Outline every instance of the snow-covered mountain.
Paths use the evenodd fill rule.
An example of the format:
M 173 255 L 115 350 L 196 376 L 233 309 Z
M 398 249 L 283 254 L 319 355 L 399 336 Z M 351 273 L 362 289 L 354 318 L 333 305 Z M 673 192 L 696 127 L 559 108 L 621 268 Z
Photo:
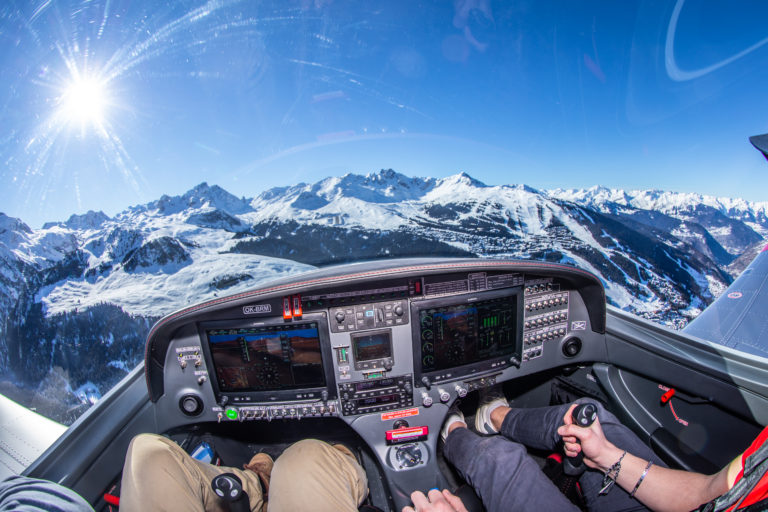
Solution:
M 218 187 L 201 184 L 181 196 L 167 197 L 128 209 L 112 218 L 100 212 L 87 212 L 33 231 L 20 220 L 0 214 L 0 319 L 0 369 L 14 377 L 14 385 L 51 389 L 51 381 L 69 380 L 73 397 L 106 390 L 141 358 L 145 333 L 153 320 L 185 305 L 223 294 L 237 293 L 263 281 L 329 263 L 402 256 L 468 256 L 530 258 L 576 264 L 601 276 L 612 304 L 679 328 L 723 291 L 732 280 L 728 266 L 768 234 L 767 204 L 654 191 L 626 192 L 601 188 L 544 192 L 522 185 L 488 186 L 463 173 L 441 179 L 408 177 L 388 169 L 364 176 L 354 174 L 269 190 L 252 199 L 239 198 Z
M 654 190 L 639 190 L 627 191 L 596 186 L 586 189 L 556 189 L 548 192 L 551 197 L 573 202 L 590 208 L 664 229 L 683 239 L 692 240 L 698 238 L 700 243 L 709 236 L 715 239 L 725 251 L 712 254 L 721 264 L 733 261 L 755 244 L 759 246 L 763 238 L 768 237 L 768 202 L 753 203 L 742 199 L 722 198 L 691 193 L 679 193 Z

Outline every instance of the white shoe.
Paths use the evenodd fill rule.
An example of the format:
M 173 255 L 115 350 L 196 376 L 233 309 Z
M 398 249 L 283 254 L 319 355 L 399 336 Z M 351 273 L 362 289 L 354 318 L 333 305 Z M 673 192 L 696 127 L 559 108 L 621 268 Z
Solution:
M 491 419 L 491 414 L 497 407 L 502 406 L 509 407 L 509 404 L 504 395 L 497 392 L 492 392 L 485 397 L 476 412 L 475 419 L 475 428 L 478 433 L 489 435 L 498 433 L 498 430 L 494 428 Z
M 447 417 L 441 429 L 440 434 L 441 439 L 445 442 L 448 435 L 449 428 L 453 423 L 457 422 L 461 422 L 467 425 L 463 413 L 455 406 L 450 409 Z

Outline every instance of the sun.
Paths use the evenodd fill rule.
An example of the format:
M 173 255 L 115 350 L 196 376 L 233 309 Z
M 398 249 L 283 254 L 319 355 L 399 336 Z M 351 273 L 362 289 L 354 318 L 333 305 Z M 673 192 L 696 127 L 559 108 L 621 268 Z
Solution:
M 106 83 L 95 78 L 80 77 L 74 79 L 64 87 L 63 92 L 60 98 L 59 113 L 63 121 L 72 124 L 78 124 L 83 129 L 87 124 L 96 127 L 102 127 L 105 120 L 106 111 L 109 105 L 109 97 Z

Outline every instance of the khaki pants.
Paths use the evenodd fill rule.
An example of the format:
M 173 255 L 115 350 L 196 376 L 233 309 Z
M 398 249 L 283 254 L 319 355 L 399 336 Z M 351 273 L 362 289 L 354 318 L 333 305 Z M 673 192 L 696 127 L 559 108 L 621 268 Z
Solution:
M 208 464 L 195 460 L 171 440 L 152 434 L 141 434 L 133 439 L 129 447 L 123 471 L 120 508 L 121 512 L 172 511 L 221 512 L 226 509 L 211 488 L 211 482 L 218 474 L 231 472 L 239 477 L 249 498 L 251 511 L 261 512 L 264 500 L 258 475 L 252 471 Z M 309 439 L 292 444 L 276 461 L 271 476 L 268 510 L 274 512 L 310 510 L 317 511 L 356 511 L 367 495 L 367 479 L 364 471 L 347 448 L 340 445 L 332 446 L 319 440 Z

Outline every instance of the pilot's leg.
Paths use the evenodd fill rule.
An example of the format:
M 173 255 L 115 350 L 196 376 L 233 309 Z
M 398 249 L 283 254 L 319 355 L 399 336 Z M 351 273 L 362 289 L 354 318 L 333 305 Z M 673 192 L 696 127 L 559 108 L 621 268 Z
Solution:
M 30 478 L 17 475 L 13 475 L 0 482 L 0 511 L 15 511 L 22 510 L 26 512 L 93 512 L 93 508 L 80 496 L 72 490 L 50 481 Z
M 534 460 L 528 456 L 525 447 L 500 436 L 482 437 L 464 428 L 455 428 L 446 438 L 444 456 L 451 462 L 461 475 L 475 490 L 488 512 L 518 510 L 563 511 L 578 512 L 578 508 L 570 502 L 544 474 Z
M 505 416 L 500 432 L 503 436 L 532 448 L 554 451 L 560 449 L 561 439 L 556 430 L 563 424 L 563 418 L 571 404 L 559 406 L 518 409 L 514 408 Z M 591 402 L 597 406 L 600 424 L 607 439 L 616 446 L 637 456 L 652 461 L 657 465 L 667 467 L 639 437 L 596 401 L 582 398 L 577 403 Z M 598 492 L 602 487 L 603 474 L 595 470 L 588 470 L 581 476 L 580 481 L 589 510 L 647 510 L 636 500 L 629 497 L 628 493 L 618 486 L 614 486 L 606 496 L 599 496 Z
M 561 439 L 556 430 L 563 424 L 563 418 L 571 404 L 558 406 L 550 406 L 534 408 L 511 408 L 505 417 L 500 430 L 500 434 L 507 438 L 531 448 L 552 451 L 558 448 Z
M 249 498 L 251 511 L 261 511 L 263 505 L 261 486 L 258 475 L 251 471 L 234 468 L 215 466 L 195 460 L 175 443 L 167 438 L 151 434 L 142 434 L 135 437 L 130 444 L 123 471 L 120 502 L 120 512 L 145 511 L 196 511 L 217 512 L 225 510 L 220 499 L 215 495 L 211 487 L 211 482 L 218 474 L 230 472 L 236 474 L 243 483 L 243 487 Z
M 291 445 L 275 462 L 271 476 L 268 506 L 269 512 L 289 512 L 301 510 L 311 510 L 315 512 L 355 512 L 365 499 L 368 492 L 367 478 L 364 469 L 360 466 L 352 453 L 342 445 L 331 445 L 320 440 L 306 439 Z

